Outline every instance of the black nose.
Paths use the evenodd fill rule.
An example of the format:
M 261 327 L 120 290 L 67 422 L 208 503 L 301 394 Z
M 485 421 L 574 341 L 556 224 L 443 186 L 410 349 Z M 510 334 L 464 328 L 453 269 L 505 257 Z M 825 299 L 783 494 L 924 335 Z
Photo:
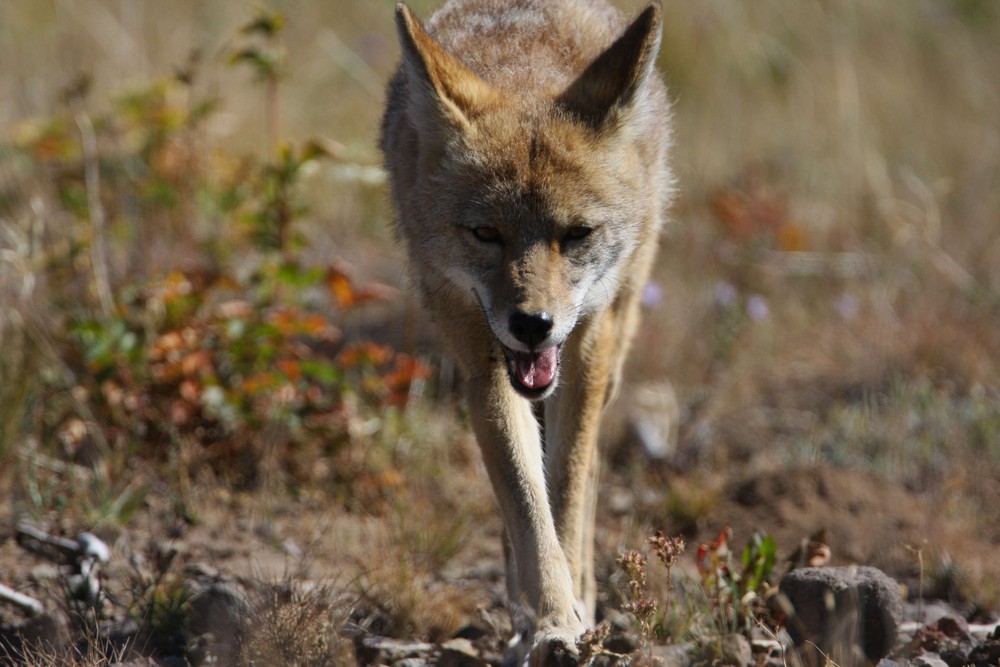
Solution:
M 526 313 L 516 310 L 509 318 L 509 328 L 512 335 L 519 341 L 533 348 L 546 339 L 553 326 L 552 316 L 546 312 Z

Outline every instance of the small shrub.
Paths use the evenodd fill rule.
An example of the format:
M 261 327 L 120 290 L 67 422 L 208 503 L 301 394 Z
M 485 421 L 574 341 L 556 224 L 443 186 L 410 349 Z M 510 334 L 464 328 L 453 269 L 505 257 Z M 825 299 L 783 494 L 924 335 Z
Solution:
M 391 298 L 393 291 L 382 285 L 357 286 L 343 265 L 305 266 L 296 224 L 307 211 L 300 198 L 301 180 L 311 163 L 334 157 L 324 141 L 310 140 L 296 147 L 277 136 L 278 81 L 284 73 L 279 38 L 282 16 L 260 13 L 241 31 L 231 63 L 250 63 L 259 74 L 268 111 L 268 158 L 235 157 L 209 142 L 204 126 L 219 106 L 218 99 L 198 99 L 193 92 L 201 64 L 195 58 L 176 77 L 159 79 L 114 101 L 107 112 L 90 117 L 84 84 L 73 89 L 66 111 L 22 123 L 13 131 L 9 160 L 21 182 L 11 192 L 38 191 L 33 202 L 12 199 L 8 207 L 25 217 L 40 206 L 49 212 L 47 233 L 55 239 L 28 262 L 42 271 L 43 299 L 14 305 L 16 319 L 43 360 L 16 364 L 16 392 L 31 413 L 1 431 L 0 452 L 13 443 L 47 443 L 40 453 L 89 469 L 100 463 L 106 472 L 93 478 L 107 485 L 87 496 L 88 514 L 125 522 L 144 492 L 130 483 L 136 458 L 167 467 L 183 494 L 191 479 L 211 473 L 239 487 L 254 487 L 265 481 L 265 469 L 278 468 L 288 489 L 319 483 L 334 491 L 368 473 L 364 457 L 341 457 L 343 449 L 355 446 L 383 411 L 405 407 L 429 370 L 420 360 L 368 341 L 347 341 L 339 324 L 356 309 Z M 69 506 L 26 476 L 35 513 Z M 64 474 L 53 480 L 53 489 L 68 487 Z M 51 454 L 47 442 L 61 445 Z
M 714 624 L 721 635 L 739 632 L 748 634 L 759 616 L 765 612 L 765 599 L 771 584 L 769 580 L 776 563 L 776 543 L 770 535 L 754 534 L 743 549 L 738 562 L 734 562 L 729 543 L 733 531 L 727 526 L 715 539 L 698 546 L 696 561 L 702 588 L 711 605 Z

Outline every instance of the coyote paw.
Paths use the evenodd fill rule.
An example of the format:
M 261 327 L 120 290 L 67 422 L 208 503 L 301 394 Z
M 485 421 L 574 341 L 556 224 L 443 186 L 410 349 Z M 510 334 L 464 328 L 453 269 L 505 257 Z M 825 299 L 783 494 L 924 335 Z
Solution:
M 578 667 L 580 660 L 580 655 L 577 645 L 577 637 L 573 634 L 560 632 L 556 629 L 548 632 L 539 632 L 529 655 L 529 667 Z

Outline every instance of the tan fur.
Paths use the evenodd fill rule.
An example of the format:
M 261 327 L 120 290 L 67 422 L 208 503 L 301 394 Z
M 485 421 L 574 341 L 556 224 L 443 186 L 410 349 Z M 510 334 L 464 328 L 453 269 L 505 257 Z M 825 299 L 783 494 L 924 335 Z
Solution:
M 472 423 L 501 510 L 507 541 L 509 594 L 514 605 L 525 603 L 536 622 L 532 660 L 575 653 L 574 640 L 594 618 L 593 540 L 601 411 L 616 387 L 638 319 L 639 295 L 650 270 L 673 184 L 666 157 L 670 141 L 668 103 L 663 85 L 653 71 L 660 35 L 660 5 L 652 4 L 631 23 L 601 0 L 451 0 L 423 26 L 402 4 L 396 10 L 403 62 L 390 86 L 382 140 L 400 237 L 407 249 L 415 284 L 464 375 Z M 543 401 L 544 444 L 531 401 Z

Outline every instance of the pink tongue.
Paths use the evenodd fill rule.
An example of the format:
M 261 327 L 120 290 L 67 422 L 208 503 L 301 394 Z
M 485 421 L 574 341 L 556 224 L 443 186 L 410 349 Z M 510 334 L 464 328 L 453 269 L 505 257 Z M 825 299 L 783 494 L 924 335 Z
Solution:
M 553 346 L 536 352 L 514 352 L 514 366 L 519 381 L 528 389 L 537 389 L 546 387 L 552 382 L 556 373 L 558 362 L 557 347 Z

